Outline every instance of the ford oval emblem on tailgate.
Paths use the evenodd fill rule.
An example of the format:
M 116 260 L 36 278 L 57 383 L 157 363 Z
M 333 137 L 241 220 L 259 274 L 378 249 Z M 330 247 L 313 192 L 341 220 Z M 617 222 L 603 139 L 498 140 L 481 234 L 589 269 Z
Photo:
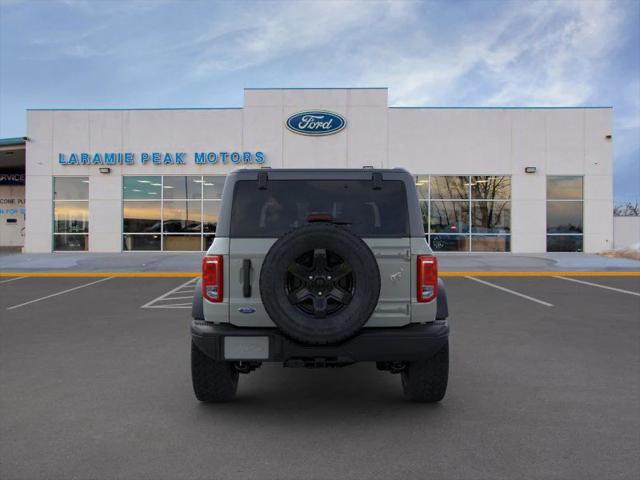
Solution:
M 317 111 L 306 111 L 297 113 L 290 116 L 287 120 L 286 125 L 288 129 L 296 133 L 305 135 L 318 136 L 334 134 L 345 128 L 346 124 L 346 120 L 340 115 L 336 113 L 319 110 Z
M 256 309 L 250 306 L 244 306 L 238 308 L 238 312 L 245 314 L 251 314 L 256 312 Z

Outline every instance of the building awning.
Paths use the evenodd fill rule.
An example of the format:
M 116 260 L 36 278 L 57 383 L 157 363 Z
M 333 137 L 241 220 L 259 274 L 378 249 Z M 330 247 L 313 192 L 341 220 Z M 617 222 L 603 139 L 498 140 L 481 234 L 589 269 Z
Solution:
M 25 167 L 25 149 L 26 137 L 17 137 L 13 138 L 8 138 L 0 139 L 0 174 L 15 173 L 20 173 L 24 175 Z
M 11 138 L 0 138 L 0 147 L 9 146 L 24 146 L 26 142 L 26 137 L 13 137 Z

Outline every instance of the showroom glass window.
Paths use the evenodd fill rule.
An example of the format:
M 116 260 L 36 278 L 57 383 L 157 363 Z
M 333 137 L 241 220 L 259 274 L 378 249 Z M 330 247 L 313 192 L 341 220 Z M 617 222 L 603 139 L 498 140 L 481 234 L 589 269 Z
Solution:
M 583 252 L 583 176 L 547 176 L 547 252 Z
M 511 189 L 511 176 L 484 175 L 486 176 L 419 176 L 415 179 L 421 206 L 425 231 L 432 249 L 436 251 L 486 251 L 499 252 L 510 251 Z
M 53 217 L 53 251 L 88 251 L 89 223 L 89 181 L 88 177 L 54 177 L 53 182 L 54 195 Z
M 220 200 L 225 177 L 221 176 L 127 176 L 123 177 L 123 250 L 199 251 L 208 249 L 214 239 L 220 206 Z

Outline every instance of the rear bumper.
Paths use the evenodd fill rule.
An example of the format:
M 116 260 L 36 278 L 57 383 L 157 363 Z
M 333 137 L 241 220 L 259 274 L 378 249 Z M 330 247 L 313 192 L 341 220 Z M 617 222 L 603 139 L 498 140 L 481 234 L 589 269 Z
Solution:
M 255 328 L 207 323 L 201 320 L 192 320 L 191 327 L 192 339 L 199 349 L 215 360 L 255 360 L 273 362 L 305 362 L 346 364 L 356 362 L 369 361 L 386 362 L 412 361 L 429 358 L 434 354 L 446 343 L 449 333 L 449 326 L 447 320 L 440 320 L 425 324 L 414 324 L 403 327 L 387 328 L 365 328 L 356 336 L 340 344 L 319 346 L 300 344 L 286 337 L 277 328 Z M 231 344 L 225 337 L 247 337 L 247 343 L 260 338 L 268 345 L 268 349 L 257 355 L 246 354 L 247 358 L 231 357 L 225 353 L 225 345 Z

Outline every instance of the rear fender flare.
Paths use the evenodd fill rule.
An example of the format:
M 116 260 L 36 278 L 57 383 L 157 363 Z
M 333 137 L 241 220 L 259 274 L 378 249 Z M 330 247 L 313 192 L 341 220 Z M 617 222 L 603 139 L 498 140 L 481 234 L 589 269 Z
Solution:
M 198 279 L 195 285 L 193 300 L 192 305 L 192 318 L 195 320 L 205 320 L 203 310 L 202 283 L 202 279 Z
M 438 278 L 438 288 L 437 305 L 436 320 L 443 320 L 447 319 L 448 315 L 448 304 L 445 286 L 443 280 L 440 278 Z

